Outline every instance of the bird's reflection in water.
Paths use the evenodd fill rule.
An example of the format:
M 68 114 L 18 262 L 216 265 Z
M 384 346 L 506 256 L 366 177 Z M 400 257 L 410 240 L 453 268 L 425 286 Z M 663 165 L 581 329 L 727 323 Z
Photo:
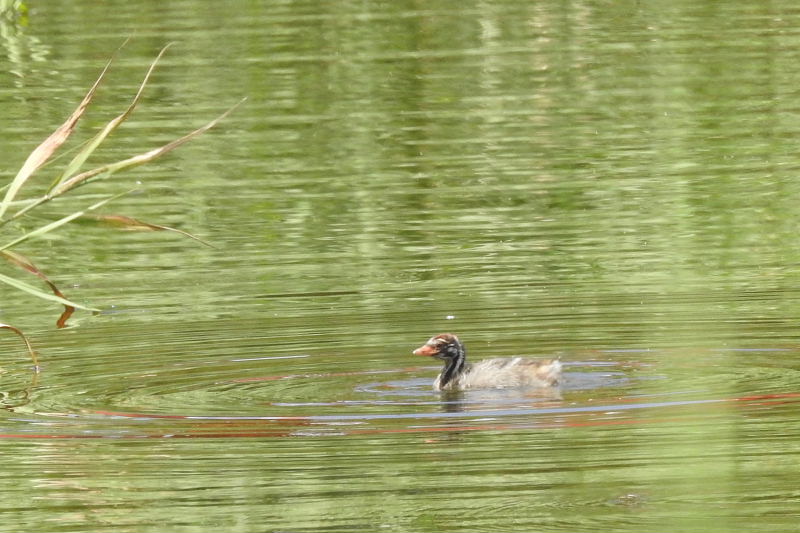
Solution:
M 459 390 L 440 392 L 441 408 L 443 412 L 452 413 L 475 411 L 498 410 L 498 415 L 502 417 L 502 411 L 506 409 L 533 408 L 541 406 L 551 407 L 555 404 L 560 403 L 563 399 L 560 387 L 544 387 L 531 389 L 511 388 L 500 388 L 463 391 Z
M 444 413 L 454 415 L 444 418 L 439 426 L 442 433 L 425 441 L 430 443 L 460 441 L 477 429 L 507 429 L 515 427 L 529 427 L 536 425 L 535 416 L 525 415 L 526 420 L 520 420 L 518 414 L 519 409 L 530 411 L 531 409 L 555 407 L 563 404 L 560 388 L 549 387 L 541 389 L 493 389 L 462 391 L 440 391 L 440 410 Z M 476 417 L 470 417 L 469 412 L 474 412 Z M 464 412 L 463 416 L 456 415 Z
M 468 405 L 465 399 L 465 392 L 456 390 L 457 391 L 444 391 L 440 393 L 442 411 L 450 413 L 463 412 L 467 410 Z

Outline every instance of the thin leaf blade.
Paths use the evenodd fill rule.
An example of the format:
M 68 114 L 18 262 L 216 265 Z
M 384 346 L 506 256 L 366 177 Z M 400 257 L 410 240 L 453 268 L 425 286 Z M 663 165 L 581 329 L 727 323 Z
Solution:
M 246 97 L 216 118 L 203 126 L 165 145 L 123 160 L 89 170 L 74 176 L 56 186 L 49 196 L 53 198 L 63 194 L 74 188 L 84 184 L 93 178 L 103 175 L 107 177 L 119 171 L 145 164 L 175 149 L 212 128 L 224 119 L 244 102 Z
M 8 261 L 36 276 L 46 283 L 54 295 L 66 299 L 65 295 L 58 288 L 29 258 L 17 252 L 9 250 L 0 251 L 0 255 Z M 65 327 L 67 321 L 75 311 L 75 307 L 64 304 L 64 310 L 57 320 L 56 324 L 57 328 L 61 328 Z
M 67 139 L 74 129 L 77 123 L 88 107 L 113 60 L 113 57 L 106 65 L 97 79 L 78 106 L 62 125 L 57 128 L 50 136 L 32 151 L 15 177 L 11 182 L 0 205 L 0 219 L 2 219 L 10 204 L 14 199 L 21 188 L 27 181 L 52 155 Z
M 214 248 L 213 245 L 190 233 L 179 229 L 167 226 L 150 223 L 134 218 L 123 215 L 116 215 L 86 214 L 81 218 L 92 220 L 106 225 L 118 227 L 125 230 L 140 231 L 163 231 L 174 232 L 195 240 L 208 247 Z
M 125 191 L 125 192 L 110 196 L 90 206 L 83 210 L 73 213 L 62 218 L 31 231 L 9 242 L 4 245 L 0 246 L 0 251 L 6 250 L 30 239 L 41 236 L 54 230 L 84 215 L 86 212 L 94 210 L 122 196 L 130 193 L 132 191 Z
M 13 332 L 19 336 L 23 341 L 26 346 L 28 352 L 34 364 L 34 372 L 39 373 L 40 369 L 38 359 L 36 353 L 28 339 L 21 330 L 13 326 L 4 323 L 0 323 L 0 329 L 7 329 Z
M 40 290 L 28 284 L 0 273 L 0 282 L 43 299 L 53 301 L 58 303 L 93 312 L 100 312 L 100 310 L 96 308 L 86 306 L 55 295 Z
M 131 115 L 139 102 L 146 86 L 156 66 L 161 58 L 172 44 L 170 43 L 163 48 L 151 64 L 142 81 L 137 92 L 128 107 L 119 115 L 107 123 L 105 127 L 80 150 L 65 168 L 61 175 L 54 182 L 49 189 L 51 190 L 74 174 L 78 172 L 87 159 L 110 134 Z

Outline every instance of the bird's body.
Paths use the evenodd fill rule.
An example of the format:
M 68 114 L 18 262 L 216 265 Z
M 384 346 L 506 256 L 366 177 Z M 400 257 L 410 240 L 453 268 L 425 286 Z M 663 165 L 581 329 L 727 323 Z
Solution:
M 444 361 L 444 368 L 434 383 L 435 390 L 456 390 L 486 388 L 495 388 L 554 387 L 560 384 L 562 365 L 558 359 L 538 360 L 520 357 L 486 359 L 474 364 L 466 363 L 466 353 L 463 345 L 454 334 L 441 334 L 433 337 L 422 346 L 414 351 L 415 355 L 431 356 Z

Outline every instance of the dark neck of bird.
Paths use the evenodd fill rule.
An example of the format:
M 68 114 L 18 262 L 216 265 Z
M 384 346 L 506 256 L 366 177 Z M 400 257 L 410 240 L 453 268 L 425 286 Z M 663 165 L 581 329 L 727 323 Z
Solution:
M 443 387 L 458 376 L 460 374 L 466 370 L 467 365 L 465 351 L 462 345 L 454 345 L 447 348 L 449 357 L 445 361 L 445 365 L 439 381 L 439 386 Z

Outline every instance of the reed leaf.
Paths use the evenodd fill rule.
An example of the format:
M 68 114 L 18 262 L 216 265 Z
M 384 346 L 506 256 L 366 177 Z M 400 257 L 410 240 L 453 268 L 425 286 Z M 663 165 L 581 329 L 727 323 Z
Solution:
M 101 166 L 74 176 L 56 186 L 47 197 L 54 198 L 88 182 L 93 178 L 100 176 L 107 177 L 119 171 L 138 166 L 150 162 L 182 145 L 212 128 L 242 104 L 246 99 L 241 100 L 218 117 L 205 125 L 167 144 L 127 159 Z
M 28 180 L 52 155 L 67 139 L 74 129 L 77 123 L 88 107 L 98 87 L 112 63 L 113 57 L 106 65 L 97 79 L 79 105 L 63 124 L 59 127 L 44 141 L 32 151 L 15 177 L 11 182 L 0 205 L 0 219 L 3 218 L 10 204 L 14 199 L 21 188 Z
M 65 168 L 61 175 L 55 180 L 47 192 L 52 190 L 58 185 L 77 173 L 88 158 L 103 141 L 121 124 L 130 116 L 139 102 L 152 73 L 160 59 L 171 45 L 171 43 L 163 47 L 151 64 L 143 79 L 137 92 L 132 101 L 125 111 L 110 121 L 100 132 L 81 148 L 75 156 Z
M 208 247 L 215 248 L 213 245 L 190 233 L 182 230 L 166 226 L 154 224 L 130 217 L 122 215 L 112 215 L 86 214 L 81 218 L 111 226 L 115 226 L 125 230 L 142 231 L 165 231 L 174 232 L 195 240 Z
M 100 312 L 99 309 L 82 305 L 59 296 L 42 291 L 28 284 L 0 273 L 0 282 L 4 283 L 17 289 L 28 293 L 43 299 L 53 301 L 58 303 L 93 312 Z
M 54 230 L 84 215 L 86 212 L 94 210 L 110 202 L 135 190 L 127 191 L 113 195 L 93 204 L 86 209 L 73 213 L 39 228 L 31 231 L 15 239 L 4 245 L 0 246 L 0 251 L 6 250 L 32 238 L 41 236 Z
M 159 53 L 148 69 L 133 99 L 124 111 L 106 124 L 104 128 L 85 144 L 78 147 L 76 153 L 43 196 L 26 199 L 17 199 L 18 193 L 31 177 L 46 164 L 56 160 L 53 155 L 69 137 L 94 97 L 114 58 L 108 61 L 97 79 L 73 113 L 49 137 L 33 150 L 13 180 L 0 190 L 0 228 L 23 216 L 32 210 L 78 187 L 99 179 L 107 178 L 118 172 L 150 162 L 168 153 L 217 125 L 247 99 L 245 98 L 205 125 L 167 144 L 123 160 L 104 165 L 85 171 L 80 170 L 92 154 L 132 113 L 138 104 L 156 66 L 170 45 L 166 45 Z M 66 307 L 58 322 L 58 326 L 62 327 L 75 308 L 96 312 L 100 310 L 70 301 L 60 291 L 30 260 L 10 249 L 26 241 L 46 234 L 93 211 L 130 191 L 108 197 L 85 208 L 21 235 L 0 246 L 0 256 L 40 278 L 50 287 L 52 295 L 15 278 L 0 274 L 0 282 L 43 299 L 58 302 Z M 177 229 L 144 222 L 128 217 L 117 215 L 107 215 L 98 219 L 132 229 L 144 229 L 154 231 L 173 231 L 189 237 L 211 247 L 211 245 L 191 234 Z M 13 205 L 15 212 L 7 214 Z M 21 334 L 18 329 L 5 326 Z
M 25 344 L 29 354 L 34 364 L 34 372 L 39 373 L 40 369 L 37 356 L 35 351 L 32 346 L 30 342 L 27 338 L 22 331 L 15 327 L 7 324 L 0 323 L 0 329 L 7 329 L 15 333 L 22 339 Z
M 27 257 L 17 252 L 9 250 L 0 251 L 0 256 L 4 258 L 11 263 L 16 265 L 43 280 L 48 286 L 53 294 L 59 297 L 66 299 L 64 295 L 52 281 Z M 75 307 L 64 304 L 64 310 L 57 320 L 56 324 L 57 328 L 62 328 L 66 326 L 66 322 L 75 311 Z

